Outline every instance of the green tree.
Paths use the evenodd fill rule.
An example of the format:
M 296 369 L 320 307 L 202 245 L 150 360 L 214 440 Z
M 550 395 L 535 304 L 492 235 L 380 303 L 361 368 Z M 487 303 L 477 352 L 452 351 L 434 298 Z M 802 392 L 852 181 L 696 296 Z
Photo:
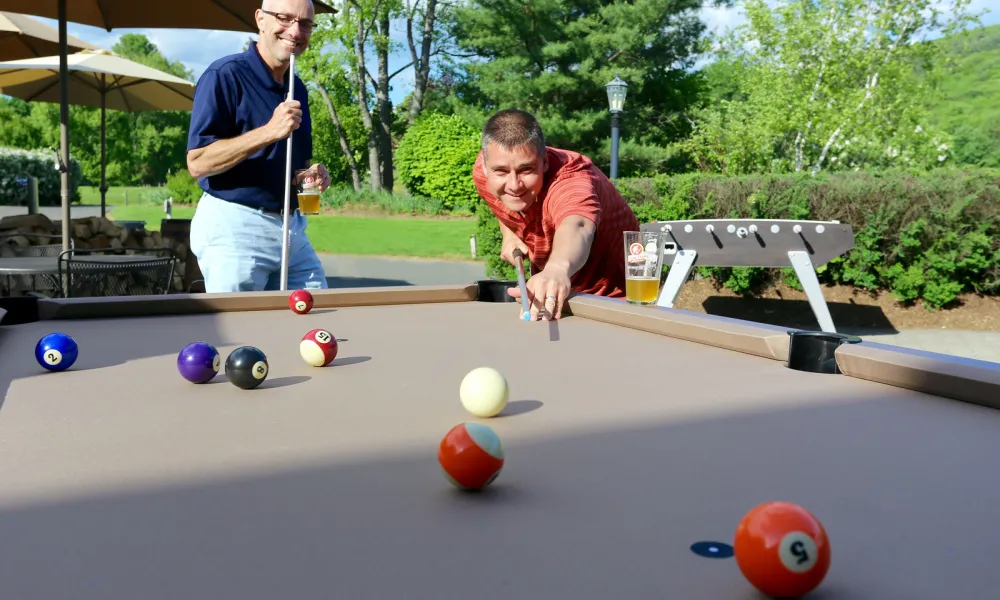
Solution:
M 689 128 L 682 116 L 696 98 L 698 80 L 690 72 L 696 58 L 698 41 L 705 28 L 696 11 L 703 5 L 699 0 L 636 0 L 632 2 L 581 0 L 473 0 L 456 9 L 451 29 L 458 49 L 479 57 L 463 65 L 463 82 L 457 91 L 463 100 L 489 112 L 514 106 L 531 112 L 538 117 L 551 143 L 593 153 L 608 143 L 610 124 L 605 84 L 618 75 L 629 84 L 627 108 L 623 122 L 623 137 L 641 144 L 665 144 L 686 134 Z
M 7 97 L 0 97 L 0 147 L 9 147 L 23 149 L 39 149 L 45 147 L 45 139 L 44 128 L 35 120 L 31 119 L 32 105 L 20 99 Z
M 781 0 L 774 4 L 763 0 L 741 0 L 748 22 L 722 38 L 716 54 L 737 84 L 735 89 L 720 89 L 720 100 L 693 112 L 694 134 L 680 146 L 690 152 L 700 169 L 734 174 L 775 171 L 808 171 L 815 174 L 825 169 L 858 169 L 897 166 L 926 168 L 946 162 L 949 156 L 949 135 L 930 126 L 926 113 L 927 98 L 935 93 L 941 52 L 938 45 L 920 42 L 933 33 L 950 34 L 976 20 L 965 12 L 969 0 L 956 0 L 947 19 L 934 0 Z

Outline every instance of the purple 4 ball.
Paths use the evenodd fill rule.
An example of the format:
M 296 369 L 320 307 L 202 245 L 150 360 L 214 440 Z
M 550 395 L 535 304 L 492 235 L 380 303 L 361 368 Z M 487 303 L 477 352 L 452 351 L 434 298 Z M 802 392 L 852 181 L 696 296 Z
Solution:
M 199 384 L 208 382 L 217 375 L 220 369 L 221 358 L 216 348 L 206 342 L 198 341 L 187 345 L 178 355 L 177 363 L 180 374 L 188 381 Z

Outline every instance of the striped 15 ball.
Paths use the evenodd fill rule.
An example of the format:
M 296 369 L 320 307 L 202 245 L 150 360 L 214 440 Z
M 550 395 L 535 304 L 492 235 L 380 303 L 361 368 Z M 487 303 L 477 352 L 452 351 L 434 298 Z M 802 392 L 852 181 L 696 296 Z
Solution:
M 307 364 L 317 367 L 323 367 L 333 362 L 337 355 L 338 351 L 338 343 L 336 339 L 329 331 L 322 329 L 315 329 L 308 332 L 302 339 L 300 343 L 300 354 Z

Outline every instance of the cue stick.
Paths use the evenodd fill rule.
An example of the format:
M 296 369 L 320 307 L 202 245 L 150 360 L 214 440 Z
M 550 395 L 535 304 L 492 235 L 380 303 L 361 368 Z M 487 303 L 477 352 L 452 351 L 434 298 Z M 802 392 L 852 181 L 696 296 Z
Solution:
M 519 250 L 517 253 L 517 272 L 518 282 L 522 298 L 522 306 L 523 312 L 522 319 L 526 322 L 530 320 L 530 313 L 524 270 L 523 255 Z
M 287 291 L 288 282 L 289 242 L 290 203 L 291 189 L 292 157 L 292 133 L 290 133 L 287 141 L 286 164 L 286 176 L 283 218 L 280 290 Z M 289 73 L 289 86 L 287 100 L 291 102 L 294 98 L 294 67 L 295 57 L 293 52 L 290 56 Z

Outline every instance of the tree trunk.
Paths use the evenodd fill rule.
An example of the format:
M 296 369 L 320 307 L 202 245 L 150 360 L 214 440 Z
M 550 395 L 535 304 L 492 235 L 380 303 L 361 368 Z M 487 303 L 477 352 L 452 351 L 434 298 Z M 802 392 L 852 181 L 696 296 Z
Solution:
M 376 94 L 378 118 L 377 128 L 378 156 L 381 169 L 379 172 L 381 177 L 382 188 L 391 192 L 394 186 L 393 177 L 393 163 L 391 130 L 393 117 L 389 94 L 388 45 L 379 45 L 377 49 L 378 80 L 376 90 Z M 387 40 L 390 36 L 390 11 L 384 7 L 380 12 L 378 19 L 378 31 Z
M 367 85 L 368 73 L 366 66 L 364 47 L 366 35 L 365 25 L 362 19 L 358 18 L 354 42 L 357 65 L 354 71 L 354 76 L 357 92 L 356 96 L 363 123 L 368 133 L 369 167 L 372 192 L 382 189 L 382 180 L 379 167 L 377 130 L 368 107 Z M 350 10 L 348 2 L 344 1 L 345 19 L 349 18 L 346 13 Z
M 415 83 L 411 98 L 408 116 L 408 126 L 412 126 L 422 110 L 426 89 L 428 84 L 430 67 L 430 51 L 433 34 L 437 0 L 428 0 L 423 26 L 423 34 L 420 55 L 417 54 L 412 34 L 412 25 L 413 17 L 412 13 L 408 16 L 407 25 L 407 38 L 414 67 Z
M 344 154 L 351 173 L 353 186 L 355 191 L 360 191 L 361 185 L 360 174 L 347 137 L 335 108 L 324 86 L 320 85 L 317 87 L 326 104 L 333 123 L 337 132 L 341 148 Z

